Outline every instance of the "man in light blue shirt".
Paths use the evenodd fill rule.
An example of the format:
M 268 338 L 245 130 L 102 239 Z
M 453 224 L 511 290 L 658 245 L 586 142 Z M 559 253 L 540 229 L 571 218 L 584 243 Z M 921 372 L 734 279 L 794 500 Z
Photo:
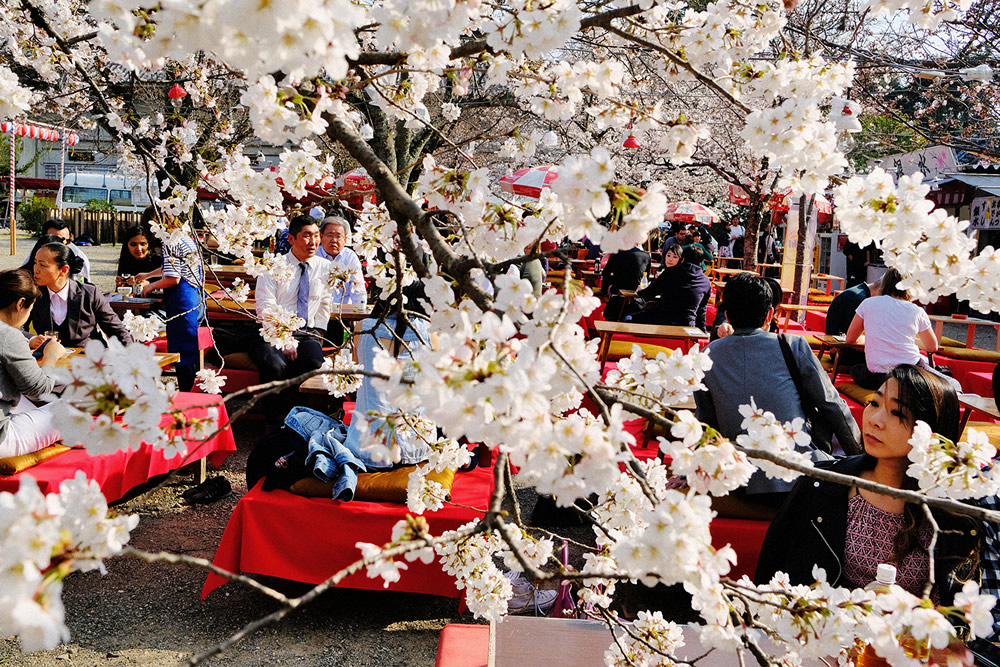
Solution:
M 337 216 L 328 216 L 321 222 L 321 246 L 317 251 L 316 255 L 332 262 L 335 270 L 342 275 L 342 279 L 332 290 L 332 305 L 335 313 L 339 305 L 366 306 L 367 296 L 362 265 L 356 253 L 346 245 L 351 235 L 350 225 L 344 218 Z

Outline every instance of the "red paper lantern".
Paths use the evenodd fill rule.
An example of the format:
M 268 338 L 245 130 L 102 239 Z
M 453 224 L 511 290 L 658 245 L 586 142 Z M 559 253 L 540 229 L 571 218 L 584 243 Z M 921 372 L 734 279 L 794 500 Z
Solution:
M 632 149 L 636 149 L 641 147 L 640 143 L 639 143 L 634 134 L 630 134 L 623 143 L 623 147 Z
M 176 100 L 182 99 L 188 95 L 184 88 L 179 85 L 175 83 L 171 88 L 168 93 L 168 97 L 171 99 Z

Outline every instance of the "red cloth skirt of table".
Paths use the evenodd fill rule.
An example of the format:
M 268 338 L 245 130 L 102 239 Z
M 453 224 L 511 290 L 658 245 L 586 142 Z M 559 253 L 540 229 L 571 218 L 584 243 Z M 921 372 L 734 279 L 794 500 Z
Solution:
M 967 360 L 953 358 L 940 354 L 933 354 L 934 363 L 939 366 L 945 366 L 951 370 L 953 376 L 966 391 L 966 378 L 969 373 L 974 372 L 986 372 L 991 374 L 996 364 L 995 362 L 990 362 Z
M 966 374 L 965 379 L 962 383 L 963 390 L 968 393 L 972 393 L 985 397 L 994 397 L 994 393 L 992 383 L 992 371 L 985 372 L 983 371 L 971 371 Z
M 78 470 L 83 470 L 88 479 L 96 480 L 108 502 L 112 502 L 124 496 L 128 491 L 155 476 L 169 472 L 184 464 L 207 457 L 217 468 L 237 449 L 231 429 L 227 428 L 196 448 L 194 442 L 189 442 L 188 457 L 178 455 L 166 460 L 161 450 L 154 450 L 149 444 L 142 444 L 139 449 L 94 456 L 90 455 L 82 448 L 73 449 L 15 475 L 0 478 L 0 491 L 16 492 L 23 477 L 29 475 L 35 479 L 43 493 L 58 493 L 60 482 L 72 478 Z M 213 395 L 179 392 L 174 396 L 173 405 L 190 417 L 203 418 L 212 410 L 216 410 L 215 422 L 220 425 L 228 422 L 228 414 L 224 404 L 214 405 L 222 399 Z M 170 419 L 165 417 L 160 426 L 170 424 Z
M 489 659 L 490 625 L 452 624 L 446 624 L 442 630 L 440 635 L 435 667 L 487 667 Z
M 198 350 L 204 350 L 211 348 L 214 344 L 211 327 L 199 327 L 198 332 Z M 154 346 L 158 353 L 163 353 L 167 352 L 167 340 L 166 336 L 161 336 L 152 340 L 147 344 Z
M 827 313 L 820 311 L 806 311 L 805 322 L 805 328 L 815 331 L 825 332 L 826 328 Z
M 320 498 L 308 498 L 279 490 L 264 492 L 259 483 L 239 501 L 227 526 L 213 561 L 216 566 L 235 573 L 241 572 L 272 576 L 312 584 L 320 583 L 361 557 L 357 541 L 382 544 L 389 542 L 393 525 L 408 514 L 406 506 L 400 503 L 359 501 L 343 502 Z M 452 489 L 452 502 L 464 506 L 446 505 L 438 511 L 425 514 L 433 536 L 457 528 L 482 516 L 481 512 L 466 507 L 486 508 L 492 491 L 493 469 L 477 468 L 471 471 L 457 473 Z M 452 577 L 443 572 L 436 560 L 428 565 L 418 561 L 407 564 L 399 582 L 390 585 L 390 590 L 431 594 L 446 597 L 461 597 Z M 383 590 L 382 578 L 370 579 L 363 570 L 346 578 L 339 586 L 344 588 Z M 229 580 L 210 572 L 203 588 L 203 598 Z

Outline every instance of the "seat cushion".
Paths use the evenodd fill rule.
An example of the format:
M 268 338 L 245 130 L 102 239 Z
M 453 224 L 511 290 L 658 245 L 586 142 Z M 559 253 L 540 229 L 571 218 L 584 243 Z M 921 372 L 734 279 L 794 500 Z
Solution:
M 16 474 L 41 463 L 53 457 L 71 450 L 60 442 L 30 453 L 10 457 L 0 458 L 0 475 L 7 476 Z
M 624 340 L 612 340 L 609 349 L 607 361 L 615 361 L 632 356 L 632 345 L 638 345 L 647 357 L 654 357 L 661 352 L 668 354 L 674 349 L 666 346 L 647 343 Z M 681 346 L 679 340 L 677 347 Z
M 224 355 L 225 369 L 240 370 L 257 371 L 258 368 L 247 352 L 237 352 Z
M 1000 362 L 1000 352 L 975 348 L 971 348 L 948 346 L 942 346 L 936 353 L 945 357 L 970 361 L 993 362 L 993 363 Z
M 809 303 L 822 304 L 829 304 L 833 302 L 834 296 L 828 296 L 824 294 L 816 295 L 810 294 L 808 299 Z
M 836 389 L 842 394 L 862 405 L 866 405 L 875 395 L 875 390 L 866 389 L 854 383 L 849 382 L 837 385 Z
M 940 340 L 940 345 L 950 347 L 966 348 L 967 347 L 966 343 L 946 336 L 942 336 Z

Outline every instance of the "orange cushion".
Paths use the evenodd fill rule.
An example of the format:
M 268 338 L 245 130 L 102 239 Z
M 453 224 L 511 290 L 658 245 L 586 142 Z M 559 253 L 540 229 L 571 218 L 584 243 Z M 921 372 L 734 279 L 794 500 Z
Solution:
M 834 296 L 826 296 L 825 294 L 817 295 L 813 295 L 811 294 L 808 299 L 810 303 L 823 304 L 829 304 L 833 302 Z
M 966 343 L 946 336 L 942 336 L 940 340 L 940 345 L 942 346 L 963 348 L 967 347 Z
M 238 352 L 225 355 L 224 360 L 226 369 L 239 370 L 245 370 L 256 371 L 259 369 L 250 357 L 249 353 L 245 352 Z
M 994 362 L 1000 361 L 1000 352 L 975 348 L 971 348 L 947 346 L 941 346 L 936 353 L 949 358 L 971 361 Z
M 5 476 L 16 474 L 67 451 L 71 449 L 59 443 L 56 443 L 49 446 L 31 453 L 15 456 L 0 458 L 0 475 Z
M 621 359 L 630 357 L 632 353 L 632 346 L 637 345 L 641 348 L 646 356 L 652 358 L 663 352 L 669 355 L 673 351 L 669 348 L 660 345 L 622 340 L 612 340 L 609 350 L 607 361 L 617 361 Z
M 406 503 L 407 487 L 410 474 L 418 466 L 406 466 L 387 471 L 359 474 L 354 500 L 382 501 Z M 322 481 L 313 477 L 308 477 L 295 482 L 290 488 L 291 493 L 311 497 L 331 497 L 333 484 Z M 431 472 L 426 476 L 428 480 L 441 484 L 449 495 L 454 481 L 455 470 L 446 470 L 442 472 Z
M 844 383 L 836 386 L 836 389 L 841 393 L 862 405 L 866 405 L 875 395 L 875 390 L 866 389 L 854 383 Z

